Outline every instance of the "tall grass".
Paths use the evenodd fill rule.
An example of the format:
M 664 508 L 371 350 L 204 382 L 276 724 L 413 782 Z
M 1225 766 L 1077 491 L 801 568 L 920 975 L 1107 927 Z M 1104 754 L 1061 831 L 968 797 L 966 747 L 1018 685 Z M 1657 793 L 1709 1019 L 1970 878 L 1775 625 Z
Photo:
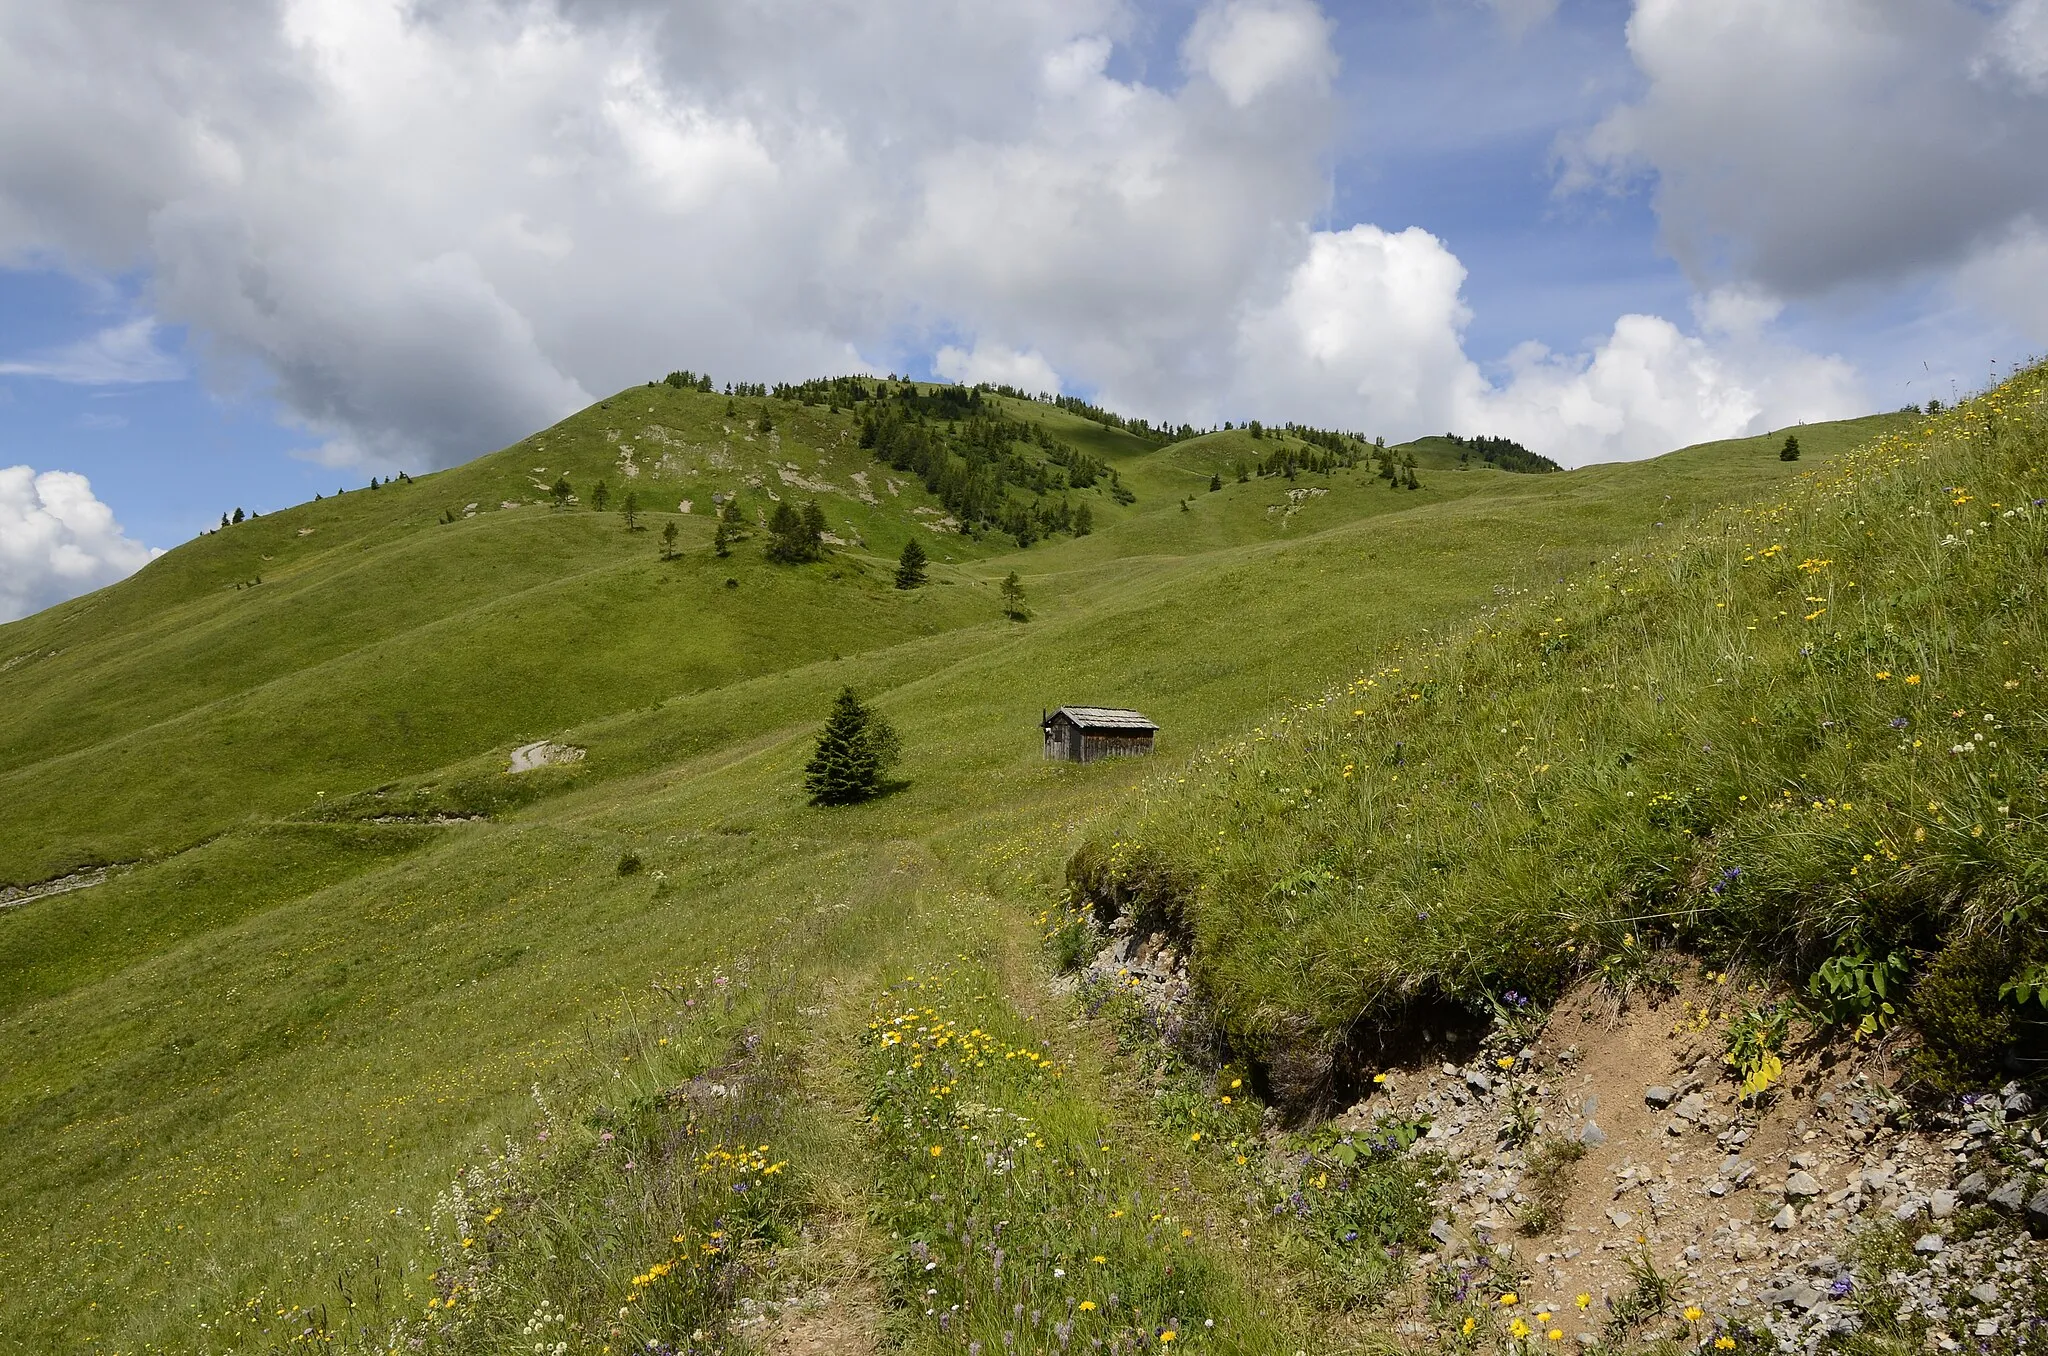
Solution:
M 1334 1044 L 1353 1023 L 1387 1019 L 1419 1000 L 1555 992 L 1574 974 L 1649 935 L 1805 976 L 1826 962 L 1851 1005 L 1882 1022 L 1877 971 L 1918 982 L 1917 1016 L 1955 1077 L 1985 1076 L 2019 1029 L 2011 981 L 2048 957 L 2047 759 L 2043 733 L 2048 374 L 2038 366 L 1903 437 L 1886 437 L 1799 479 L 1781 498 L 1714 517 L 1678 544 L 1624 553 L 1554 593 L 1501 606 L 1452 639 L 1414 648 L 1148 786 L 1107 855 L 1176 872 L 1192 884 L 1178 904 L 1196 937 L 1192 963 L 1226 1030 L 1251 1049 Z

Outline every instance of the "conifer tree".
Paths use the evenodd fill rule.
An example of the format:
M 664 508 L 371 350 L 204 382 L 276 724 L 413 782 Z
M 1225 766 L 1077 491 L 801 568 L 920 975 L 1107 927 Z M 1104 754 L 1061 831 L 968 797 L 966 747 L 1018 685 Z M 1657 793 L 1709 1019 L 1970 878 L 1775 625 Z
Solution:
M 1026 604 L 1025 593 L 1019 577 L 1013 570 L 1002 580 L 999 591 L 1005 616 L 1014 621 L 1023 622 L 1029 620 L 1031 615 Z
M 840 692 L 804 773 L 804 785 L 815 805 L 841 805 L 871 798 L 880 788 L 882 774 L 896 759 L 901 748 L 896 733 L 884 718 L 864 706 L 850 685 Z
M 779 503 L 769 522 L 770 539 L 765 552 L 769 560 L 792 564 L 817 560 L 822 554 L 821 536 L 823 527 L 823 513 L 813 502 L 800 512 L 786 502 Z
M 565 475 L 560 475 L 552 488 L 553 505 L 556 510 L 566 509 L 573 494 L 573 490 Z
M 679 533 L 678 525 L 672 519 L 665 526 L 661 535 L 662 547 L 662 560 L 673 560 L 676 555 L 676 545 Z
M 601 479 L 594 488 L 592 494 L 592 502 L 597 511 L 601 512 L 605 510 L 610 500 L 610 493 L 607 483 Z
M 636 492 L 628 491 L 622 504 L 621 515 L 626 530 L 630 532 L 640 530 L 638 526 L 638 502 Z
M 901 590 L 910 590 L 922 586 L 927 580 L 927 555 L 916 538 L 912 537 L 906 543 L 901 553 L 895 577 L 895 587 Z
M 1091 534 L 1093 523 L 1092 509 L 1088 504 L 1082 503 L 1076 507 L 1072 520 L 1072 529 L 1075 536 L 1079 537 Z
M 232 517 L 232 522 L 238 524 L 244 521 L 245 515 L 243 510 L 238 506 L 234 511 Z
M 1220 474 L 1212 474 L 1211 480 L 1209 488 L 1211 493 L 1221 491 L 1222 485 Z
M 1782 446 L 1779 454 L 1781 461 L 1791 462 L 1799 459 L 1801 451 L 1796 435 L 1788 434 Z

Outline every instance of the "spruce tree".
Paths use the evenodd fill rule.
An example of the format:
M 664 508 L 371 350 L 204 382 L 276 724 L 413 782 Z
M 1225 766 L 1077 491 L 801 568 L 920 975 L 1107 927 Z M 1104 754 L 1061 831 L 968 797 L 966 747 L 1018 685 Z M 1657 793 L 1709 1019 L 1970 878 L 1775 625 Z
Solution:
M 1092 533 L 1093 517 L 1091 506 L 1083 502 L 1075 508 L 1072 519 L 1072 531 L 1077 538 Z
M 814 805 L 843 805 L 866 799 L 878 793 L 883 773 L 896 759 L 900 746 L 895 732 L 884 719 L 864 706 L 850 685 L 840 692 L 804 773 L 804 786 Z
M 1222 488 L 1222 482 L 1220 474 L 1212 474 L 1209 488 L 1211 492 L 1219 492 Z
M 770 540 L 765 551 L 768 558 L 779 563 L 803 563 L 819 559 L 822 553 L 821 535 L 824 523 L 822 511 L 812 502 L 800 512 L 783 502 L 778 504 L 769 521 Z
M 1014 621 L 1028 621 L 1031 615 L 1026 604 L 1025 593 L 1019 577 L 1013 570 L 1002 581 L 999 590 L 1005 616 Z
M 573 494 L 572 488 L 565 474 L 558 477 L 551 491 L 553 500 L 554 508 L 558 510 L 566 509 Z
M 244 521 L 245 515 L 243 510 L 238 506 L 233 512 L 232 519 L 233 523 L 238 524 Z
M 910 590 L 922 586 L 927 580 L 927 555 L 916 538 L 912 537 L 906 543 L 901 553 L 895 577 L 895 587 L 901 590 Z
M 610 491 L 605 481 L 599 480 L 593 490 L 592 495 L 592 502 L 596 510 L 600 512 L 604 511 L 610 500 Z
M 662 559 L 671 561 L 676 555 L 676 547 L 679 531 L 677 524 L 672 519 L 666 525 L 661 535 L 662 547 Z
M 1782 446 L 1779 454 L 1781 461 L 1791 462 L 1799 459 L 1801 451 L 1796 435 L 1788 434 Z
M 630 532 L 640 530 L 638 526 L 638 505 L 637 494 L 632 491 L 628 491 L 622 504 L 621 515 L 626 530 Z

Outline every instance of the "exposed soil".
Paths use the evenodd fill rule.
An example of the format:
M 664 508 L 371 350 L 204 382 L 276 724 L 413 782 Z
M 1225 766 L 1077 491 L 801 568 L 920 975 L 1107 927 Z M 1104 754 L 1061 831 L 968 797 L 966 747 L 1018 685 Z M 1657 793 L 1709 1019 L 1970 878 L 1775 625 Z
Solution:
M 99 885 L 108 880 L 120 868 L 113 866 L 104 866 L 79 871 L 28 886 L 0 886 L 0 910 L 23 906 L 33 901 Z
M 548 766 L 567 764 L 582 761 L 586 756 L 586 749 L 541 740 L 520 746 L 512 750 L 508 772 L 517 773 Z
M 1668 1295 L 1631 1335 L 1697 1336 L 1731 1324 L 1770 1332 L 1784 1350 L 1808 1348 L 1829 1334 L 1855 1331 L 1864 1321 L 1861 1292 L 1882 1281 L 1905 1316 L 1929 1322 L 1928 1347 L 1949 1350 L 2030 1324 L 2048 1249 L 2027 1231 L 2048 1232 L 2040 1129 L 2025 1094 L 2010 1086 L 1947 1112 L 1916 1112 L 1894 1092 L 1895 1072 L 1882 1046 L 1838 1044 L 1788 1048 L 1782 1082 L 1753 1104 L 1744 1102 L 1720 1051 L 1730 991 L 1695 972 L 1654 1005 L 1639 999 L 1620 1009 L 1596 982 L 1571 993 L 1533 1038 L 1503 1025 L 1472 1062 L 1390 1070 L 1380 1090 L 1340 1119 L 1362 1128 L 1385 1114 L 1428 1116 L 1432 1124 L 1419 1149 L 1440 1151 L 1451 1169 L 1437 1192 L 1433 1266 L 1449 1265 L 1478 1292 L 1513 1291 L 1531 1326 L 1587 1345 L 1617 1335 L 1651 1270 L 1668 1285 Z M 1886 1230 L 1903 1264 L 1875 1277 L 1857 1266 L 1860 1234 Z M 1398 1327 L 1408 1337 L 1435 1336 L 1418 1291 Z M 1531 1177 L 1532 1160 L 1554 1163 L 1548 1194 Z

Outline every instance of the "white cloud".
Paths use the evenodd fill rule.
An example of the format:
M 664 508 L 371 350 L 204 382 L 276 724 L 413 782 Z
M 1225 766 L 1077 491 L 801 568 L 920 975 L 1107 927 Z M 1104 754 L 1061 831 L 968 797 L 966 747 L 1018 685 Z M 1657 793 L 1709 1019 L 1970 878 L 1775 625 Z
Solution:
M 996 344 L 978 343 L 971 352 L 952 345 L 939 348 L 934 361 L 934 371 L 947 380 L 968 384 L 1005 384 L 1030 393 L 1059 393 L 1062 389 L 1058 375 L 1042 355 L 1036 352 L 1021 352 Z
M 1414 227 L 1394 235 L 1363 225 L 1340 233 L 1319 232 L 1275 305 L 1248 314 L 1240 330 L 1240 398 L 1272 413 L 1398 437 L 1443 430 L 1509 436 L 1568 465 L 1638 458 L 1695 442 L 1737 436 L 1800 420 L 1844 417 L 1867 408 L 1852 369 L 1840 359 L 1804 353 L 1769 336 L 1779 304 L 1752 290 L 1731 290 L 1704 297 L 1697 306 L 1700 332 L 1689 336 L 1665 318 L 1627 315 L 1588 353 L 1560 356 L 1532 342 L 1511 353 L 1502 382 L 1490 382 L 1463 350 L 1461 333 L 1470 316 L 1460 294 L 1466 271 L 1438 239 Z
M 1985 44 L 1973 69 L 1980 76 L 2001 71 L 2037 94 L 2048 92 L 2048 0 L 2015 0 L 1997 23 Z
M 1561 457 L 1635 455 L 1769 414 L 1774 398 L 1743 356 L 1769 348 L 1763 312 L 1741 335 L 1703 310 L 1699 333 L 1634 317 L 1574 358 L 1526 350 L 1495 384 L 1464 353 L 1463 264 L 1426 230 L 1312 230 L 1329 203 L 1336 62 L 1329 19 L 1310 0 L 1211 0 L 1194 16 L 1173 81 L 1125 77 L 1112 58 L 1141 21 L 1126 0 L 1026 0 L 993 8 L 884 0 L 839 7 L 789 0 L 683 10 L 651 0 L 118 0 L 88 7 L 0 0 L 0 124 L 51 129 L 43 137 L 0 139 L 0 259 L 149 275 L 153 303 L 217 383 L 254 368 L 324 462 L 372 467 L 446 465 L 511 441 L 602 394 L 678 366 L 751 381 L 912 366 L 936 345 L 942 374 L 1082 390 L 1152 418 L 1294 417 L 1388 433 L 1527 429 Z M 1612 119 L 1602 171 L 1656 151 L 1656 97 Z M 1643 0 L 1643 51 L 1665 50 L 1649 15 L 1676 0 Z M 1541 0 L 1510 0 L 1501 17 L 1542 16 Z M 1740 319 L 1732 294 L 1704 306 Z
M 1562 186 L 1568 190 L 1650 176 L 1665 240 L 1702 288 L 1733 280 L 1752 281 L 1782 295 L 1799 296 L 1932 274 L 1955 267 L 2048 203 L 2048 104 L 2038 82 L 2048 78 L 2048 20 L 2041 0 L 1987 7 L 1972 0 L 1801 0 L 1638 0 L 1628 27 L 1629 49 L 1646 88 L 1566 149 Z
M 186 376 L 182 363 L 156 346 L 157 321 L 146 317 L 103 329 L 85 340 L 28 358 L 0 361 L 0 375 L 32 377 L 82 385 L 114 385 L 174 381 Z
M 1199 16 L 1186 41 L 1185 54 L 1189 67 L 1213 78 L 1232 105 L 1241 108 L 1275 87 L 1305 85 L 1318 92 L 1326 88 L 1337 67 L 1329 42 L 1329 23 L 1315 6 L 1304 0 L 1230 0 L 1224 4 L 1210 7 Z
M 1984 313 L 2000 318 L 2031 343 L 2048 345 L 2048 230 L 2031 217 L 2014 225 L 2008 235 L 1975 254 L 1958 272 L 1955 291 Z
M 0 622 L 15 620 L 66 598 L 122 579 L 160 553 L 126 537 L 110 509 L 95 497 L 86 476 L 64 471 L 36 472 L 24 465 L 0 469 Z

